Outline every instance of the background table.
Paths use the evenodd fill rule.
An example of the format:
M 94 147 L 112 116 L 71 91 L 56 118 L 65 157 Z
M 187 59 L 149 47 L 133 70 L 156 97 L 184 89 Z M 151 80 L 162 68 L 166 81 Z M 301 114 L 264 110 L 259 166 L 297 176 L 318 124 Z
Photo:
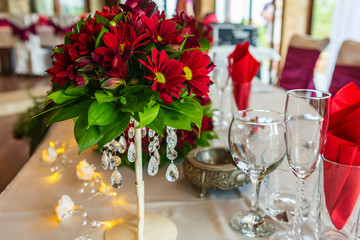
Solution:
M 76 178 L 75 166 L 79 160 L 86 159 L 91 163 L 95 164 L 103 179 L 108 182 L 112 171 L 103 171 L 100 165 L 101 155 L 96 151 L 89 149 L 78 157 L 76 153 L 77 147 L 67 153 L 69 159 L 74 161 L 73 166 L 62 170 L 60 179 L 50 179 L 50 165 L 41 160 L 41 151 L 47 147 L 49 141 L 56 141 L 60 142 L 73 141 L 73 124 L 71 120 L 53 125 L 39 148 L 15 178 L 2 193 L 0 197 L 0 240 L 28 239 L 45 240 L 50 239 L 55 240 L 74 239 L 91 232 L 94 239 L 103 239 L 103 229 L 93 229 L 90 225 L 82 226 L 82 218 L 78 215 L 72 217 L 61 223 L 57 222 L 54 208 L 59 198 L 64 194 L 71 196 L 76 205 L 80 205 L 90 194 L 89 192 L 81 193 L 79 191 L 83 183 Z M 180 169 L 180 179 L 174 183 L 166 182 L 165 175 L 166 167 L 160 169 L 159 173 L 153 178 L 144 172 L 145 188 L 145 209 L 146 213 L 160 214 L 171 219 L 178 226 L 178 240 L 208 240 L 230 240 L 249 239 L 232 230 L 229 223 L 230 219 L 235 212 L 248 209 L 250 204 L 248 198 L 251 191 L 248 186 L 228 191 L 209 191 L 203 200 L 197 197 L 198 189 L 193 188 L 182 172 L 181 163 L 177 163 Z M 91 218 L 98 220 L 113 220 L 136 213 L 135 178 L 135 173 L 128 168 L 119 168 L 124 180 L 123 188 L 116 190 L 117 197 L 100 196 L 90 201 L 85 208 Z M 285 100 L 285 91 L 258 83 L 257 87 L 268 90 L 251 93 L 250 107 L 283 111 Z

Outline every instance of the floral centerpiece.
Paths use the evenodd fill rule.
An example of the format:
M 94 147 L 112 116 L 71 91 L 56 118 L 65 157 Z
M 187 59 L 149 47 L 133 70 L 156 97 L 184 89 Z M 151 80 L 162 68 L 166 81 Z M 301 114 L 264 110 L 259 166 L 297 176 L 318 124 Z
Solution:
M 48 124 L 72 118 L 75 122 L 74 133 L 79 149 L 79 154 L 84 150 L 96 144 L 103 150 L 112 150 L 111 140 L 122 138 L 130 125 L 131 134 L 135 126 L 163 137 L 164 133 L 173 134 L 174 129 L 191 131 L 196 128 L 197 133 L 201 133 L 204 109 L 196 98 L 206 97 L 209 91 L 210 79 L 208 75 L 214 66 L 206 52 L 209 45 L 200 33 L 197 21 L 182 14 L 166 20 L 164 12 L 159 12 L 155 3 L 150 0 L 128 0 L 125 4 L 110 9 L 106 7 L 86 19 L 82 18 L 76 25 L 71 33 L 66 34 L 64 44 L 58 45 L 54 50 L 54 58 L 53 67 L 47 71 L 52 78 L 53 91 L 48 94 L 46 103 L 51 115 Z M 136 154 L 132 153 L 128 158 L 130 162 L 134 162 Z M 117 167 L 121 161 L 113 160 L 112 167 Z M 108 164 L 108 158 L 113 156 L 106 155 L 103 164 Z M 188 142 L 188 146 L 195 146 L 195 142 Z M 191 137 L 195 139 L 197 135 L 192 132 Z M 170 127 L 170 131 L 164 131 L 166 126 Z M 134 148 L 130 142 L 129 150 Z M 185 132 L 178 131 L 178 135 Z
M 111 8 L 106 7 L 86 19 L 82 18 L 75 26 L 72 32 L 66 34 L 64 44 L 55 47 L 53 67 L 47 71 L 52 76 L 53 91 L 48 94 L 44 112 L 50 112 L 48 124 L 69 119 L 75 120 L 74 133 L 79 149 L 79 154 L 84 150 L 96 144 L 103 153 L 101 161 L 104 169 L 115 169 L 111 176 L 112 187 L 119 188 L 122 184 L 122 178 L 117 169 L 122 162 L 119 154 L 127 153 L 128 162 L 135 162 L 136 184 L 136 191 L 138 199 L 138 239 L 143 239 L 144 211 L 144 183 L 142 179 L 142 140 L 147 136 L 150 158 L 148 170 L 150 175 L 156 174 L 160 161 L 160 138 L 166 138 L 166 156 L 171 162 L 166 172 L 166 178 L 170 181 L 175 181 L 179 174 L 173 162 L 178 155 L 175 149 L 179 137 L 181 143 L 182 130 L 201 132 L 205 109 L 196 98 L 206 97 L 209 91 L 210 79 L 208 75 L 214 67 L 204 48 L 206 42 L 198 32 L 196 22 L 184 15 L 166 19 L 164 12 L 159 12 L 155 3 L 150 0 L 128 0 L 125 4 Z M 169 228 L 164 225 L 167 221 L 157 224 L 161 228 Z M 208 130 L 212 127 L 207 122 Z

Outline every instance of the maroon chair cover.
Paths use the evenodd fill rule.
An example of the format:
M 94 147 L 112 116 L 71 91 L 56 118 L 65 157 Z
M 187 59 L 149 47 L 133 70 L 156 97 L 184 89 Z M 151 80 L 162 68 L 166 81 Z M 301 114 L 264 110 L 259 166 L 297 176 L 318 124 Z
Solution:
M 315 65 L 320 55 L 320 51 L 315 49 L 308 49 L 300 48 L 289 46 L 289 47 L 285 63 L 280 80 L 280 86 L 286 90 L 297 89 L 315 89 L 313 80 L 314 72 Z
M 25 41 L 29 40 L 30 34 L 30 33 L 37 34 L 36 28 L 36 24 L 33 24 L 26 28 L 20 28 L 17 26 L 9 22 L 10 27 L 11 26 L 14 35 L 18 35 L 23 41 Z
M 351 82 L 354 82 L 360 89 L 360 67 L 358 66 L 352 66 L 336 65 L 334 70 L 333 75 L 332 81 L 329 90 L 333 97 L 334 96 L 336 92 L 344 86 Z
M 0 27 L 7 26 L 9 26 L 9 23 L 7 19 L 0 19 Z
M 76 24 L 74 23 L 73 25 L 63 28 L 55 24 L 52 20 L 48 19 L 47 21 L 47 25 L 53 27 L 55 32 L 55 34 L 65 35 L 66 33 L 71 32 L 73 28 L 74 28 Z

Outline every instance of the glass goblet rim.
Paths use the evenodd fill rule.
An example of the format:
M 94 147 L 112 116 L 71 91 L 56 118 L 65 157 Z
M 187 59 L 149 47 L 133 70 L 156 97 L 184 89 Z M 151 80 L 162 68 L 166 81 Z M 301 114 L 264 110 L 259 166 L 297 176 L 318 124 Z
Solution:
M 356 169 L 360 169 L 360 166 L 345 164 L 334 162 L 328 159 L 326 159 L 322 154 L 321 156 L 322 160 L 326 162 L 334 165 L 340 167 L 352 168 Z
M 326 99 L 331 98 L 332 94 L 326 91 L 311 89 L 293 89 L 287 91 L 287 95 L 290 96 L 298 98 L 307 99 L 311 99 L 315 100 Z M 304 96 L 297 94 L 302 92 L 307 93 L 311 93 L 322 94 L 322 96 Z
M 285 119 L 285 115 L 282 113 L 275 111 L 271 110 L 255 109 L 248 109 L 244 110 L 240 110 L 233 114 L 233 119 L 243 122 L 249 125 L 260 125 L 264 126 L 277 125 L 281 125 L 287 122 L 288 118 Z M 278 115 L 279 117 L 278 119 L 274 119 L 274 121 L 270 122 L 255 122 L 244 118 L 244 117 L 241 116 L 246 113 L 270 113 L 274 115 L 274 116 Z

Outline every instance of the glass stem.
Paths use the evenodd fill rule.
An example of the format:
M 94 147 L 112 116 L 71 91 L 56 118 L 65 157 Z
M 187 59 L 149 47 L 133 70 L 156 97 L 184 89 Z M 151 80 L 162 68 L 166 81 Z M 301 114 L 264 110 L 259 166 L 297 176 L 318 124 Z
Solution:
M 257 212 L 259 209 L 259 203 L 258 198 L 259 200 L 259 196 L 261 181 L 257 180 L 251 180 L 252 184 L 252 194 L 251 207 L 251 211 L 253 212 Z
M 223 102 L 224 97 L 223 96 L 224 90 L 222 89 L 220 89 L 220 116 L 219 118 L 220 126 L 222 126 L 224 118 L 224 115 Z
M 295 240 L 299 240 L 302 238 L 300 237 L 301 231 L 300 226 L 302 217 L 302 213 L 301 208 L 302 210 L 302 205 L 304 193 L 304 179 L 298 178 L 297 181 L 296 197 L 295 214 L 294 218 L 292 231 L 293 239 Z

